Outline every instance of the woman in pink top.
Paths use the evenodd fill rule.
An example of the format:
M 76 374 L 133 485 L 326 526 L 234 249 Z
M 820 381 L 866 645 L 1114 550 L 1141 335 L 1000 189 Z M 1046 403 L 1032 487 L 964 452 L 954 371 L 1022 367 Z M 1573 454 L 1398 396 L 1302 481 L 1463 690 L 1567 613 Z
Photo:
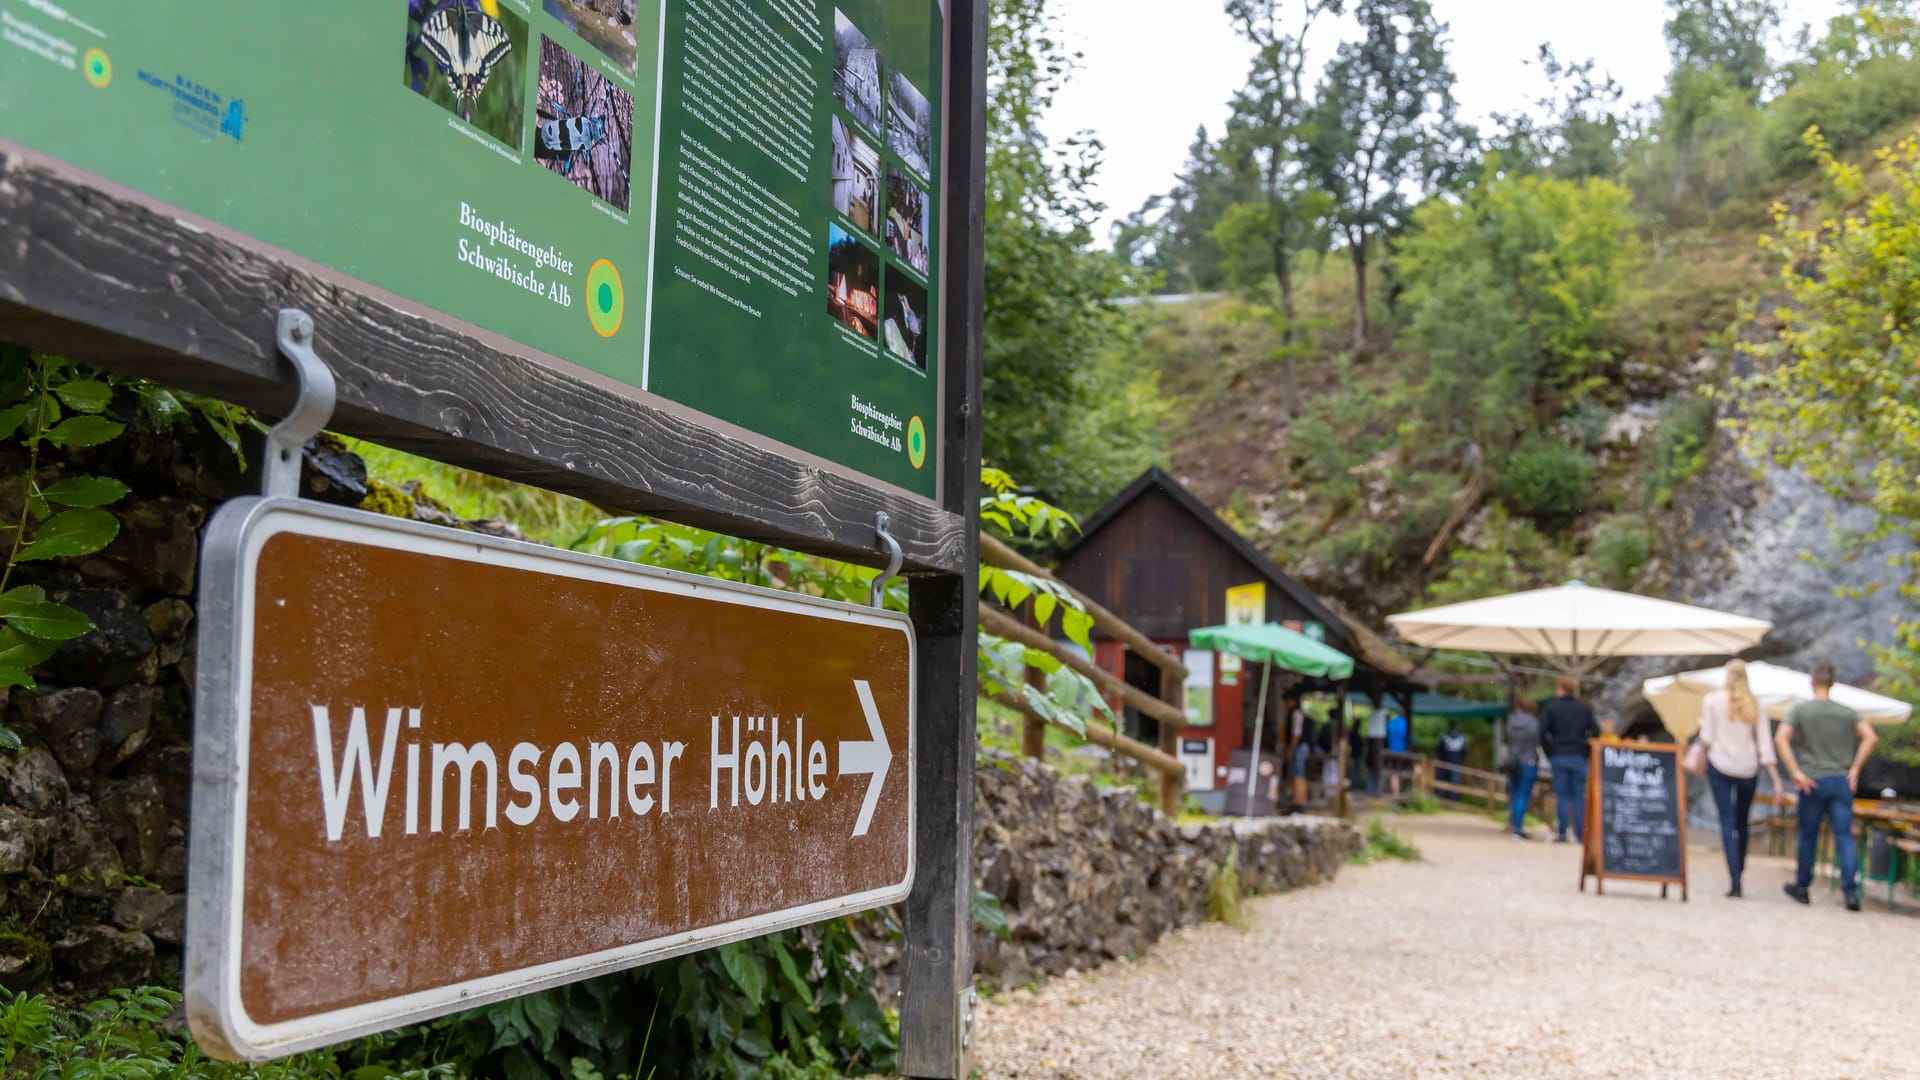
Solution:
M 1708 779 L 1717 808 L 1724 851 L 1731 877 L 1730 898 L 1742 896 L 1741 882 L 1750 833 L 1749 817 L 1760 768 L 1765 766 L 1776 792 L 1782 790 L 1769 720 L 1750 688 L 1746 662 L 1736 659 L 1726 665 L 1725 688 L 1708 694 L 1703 700 L 1699 738 L 1708 750 Z

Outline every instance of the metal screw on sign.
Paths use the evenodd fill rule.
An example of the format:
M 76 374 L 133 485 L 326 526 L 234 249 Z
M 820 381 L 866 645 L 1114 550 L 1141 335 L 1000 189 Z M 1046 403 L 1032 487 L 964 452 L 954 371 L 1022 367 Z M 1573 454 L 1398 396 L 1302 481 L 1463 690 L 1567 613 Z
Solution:
M 315 331 L 313 319 L 302 310 L 289 308 L 277 312 L 276 341 L 279 351 L 293 364 L 298 395 L 291 411 L 268 432 L 261 493 L 268 496 L 298 497 L 303 444 L 323 429 L 332 416 L 336 401 L 336 383 L 333 373 L 312 347 Z
M 869 605 L 878 608 L 883 607 L 883 593 L 885 585 L 893 578 L 897 576 L 904 560 L 902 548 L 890 532 L 890 517 L 884 510 L 876 514 L 876 532 L 890 553 L 889 561 L 885 569 L 872 583 Z

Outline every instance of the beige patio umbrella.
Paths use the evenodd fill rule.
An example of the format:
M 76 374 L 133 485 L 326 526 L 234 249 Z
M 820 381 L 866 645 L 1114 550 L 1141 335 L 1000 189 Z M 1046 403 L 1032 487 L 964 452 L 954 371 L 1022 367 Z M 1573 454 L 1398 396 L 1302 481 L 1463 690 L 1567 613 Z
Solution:
M 1714 667 L 1644 680 L 1643 693 L 1677 741 L 1684 742 L 1698 729 L 1703 696 L 1725 687 L 1725 667 Z M 1747 664 L 1749 685 L 1772 720 L 1781 721 L 1794 704 L 1813 699 L 1811 676 L 1791 668 L 1760 662 Z M 1913 705 L 1846 684 L 1836 684 L 1831 691 L 1832 700 L 1852 708 L 1875 725 L 1903 724 L 1911 717 Z
M 1387 621 L 1410 643 L 1429 648 L 1540 656 L 1569 674 L 1586 674 L 1606 658 L 1649 655 L 1733 655 L 1759 642 L 1773 625 L 1768 621 L 1572 582 L 1558 587 L 1527 591 L 1389 616 Z

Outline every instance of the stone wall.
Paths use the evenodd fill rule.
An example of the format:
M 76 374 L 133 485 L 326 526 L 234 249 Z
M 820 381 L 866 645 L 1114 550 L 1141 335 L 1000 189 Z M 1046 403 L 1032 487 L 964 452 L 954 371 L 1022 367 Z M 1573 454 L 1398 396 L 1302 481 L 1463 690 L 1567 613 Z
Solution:
M 0 987 L 87 992 L 149 981 L 178 984 L 184 913 L 186 817 L 190 779 L 192 656 L 198 534 L 211 509 L 223 498 L 251 492 L 252 478 L 241 473 L 231 452 L 212 439 L 130 434 L 119 441 L 60 462 L 69 471 L 110 475 L 128 482 L 133 492 L 112 507 L 121 531 L 108 549 L 84 558 L 19 564 L 8 587 L 32 584 L 89 615 L 97 629 L 64 646 L 36 670 L 36 686 L 0 691 L 0 722 L 26 745 L 0 755 Z M 0 483 L 0 522 L 19 520 L 19 484 Z M 26 465 L 10 442 L 0 453 L 0 471 L 16 476 Z
M 976 770 L 975 847 L 978 886 L 998 897 L 1008 925 L 1007 938 L 975 929 L 976 970 L 984 981 L 1003 987 L 1140 954 L 1173 928 L 1207 920 L 1209 884 L 1236 849 L 1242 890 L 1248 893 L 1276 892 L 1330 880 L 1361 841 L 1360 831 L 1346 822 L 1310 817 L 1227 821 L 1179 826 L 1143 803 L 1127 788 L 1101 788 L 1080 777 L 1065 777 L 1041 763 L 984 750 Z

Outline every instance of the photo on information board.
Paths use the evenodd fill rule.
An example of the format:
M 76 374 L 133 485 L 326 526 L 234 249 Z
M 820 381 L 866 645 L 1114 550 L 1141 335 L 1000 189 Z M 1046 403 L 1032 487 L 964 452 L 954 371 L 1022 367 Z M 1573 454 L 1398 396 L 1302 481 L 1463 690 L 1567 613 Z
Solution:
M 882 131 L 881 100 L 881 67 L 878 55 L 866 37 L 843 13 L 835 9 L 835 28 L 833 82 L 835 98 L 857 121 L 876 134 Z
M 928 245 L 930 200 L 926 192 L 901 169 L 890 164 L 887 169 L 887 190 L 885 236 L 888 246 L 894 255 L 923 275 L 928 273 L 930 259 Z
M 927 294 L 925 288 L 893 266 L 887 271 L 885 315 L 882 331 L 882 339 L 888 351 L 901 360 L 923 371 L 927 362 Z
M 880 161 L 879 152 L 853 132 L 837 115 L 831 122 L 832 145 L 830 165 L 831 199 L 834 209 L 846 217 L 857 227 L 870 234 L 877 235 L 878 200 Z
M 930 102 L 903 75 L 894 71 L 889 82 L 887 144 L 911 168 L 923 177 L 931 177 L 931 141 L 932 119 Z
M 609 58 L 615 64 L 631 75 L 637 71 L 637 41 L 636 34 L 637 0 L 544 0 L 544 10 Z
M 405 48 L 404 82 L 412 90 L 508 146 L 519 149 L 529 45 L 527 22 L 506 5 L 475 0 L 455 0 L 435 6 L 420 0 L 409 0 Z
M 874 339 L 878 332 L 880 266 L 878 253 L 838 225 L 830 223 L 828 257 L 828 314 L 863 338 Z
M 629 210 L 633 103 L 632 96 L 590 65 L 543 34 L 533 146 L 536 161 L 623 213 Z

